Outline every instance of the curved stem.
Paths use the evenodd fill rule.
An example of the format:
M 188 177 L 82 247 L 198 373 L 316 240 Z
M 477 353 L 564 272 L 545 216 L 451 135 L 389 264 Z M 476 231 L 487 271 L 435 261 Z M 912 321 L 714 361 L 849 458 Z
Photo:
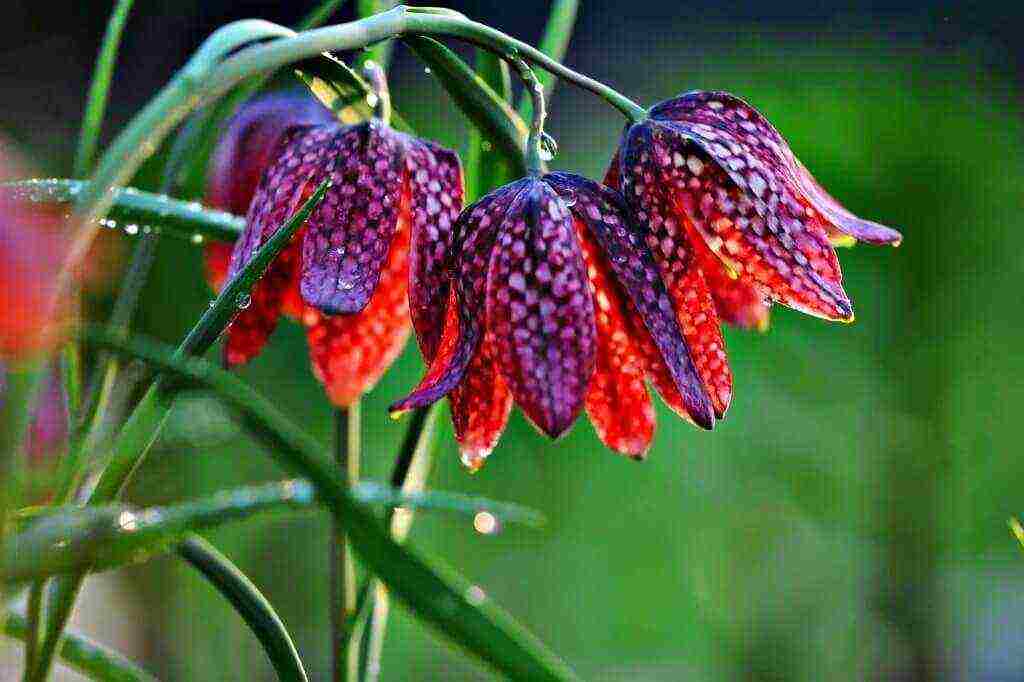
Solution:
M 371 60 L 367 60 L 362 67 L 375 99 L 375 114 L 385 125 L 390 125 L 392 110 L 390 93 L 385 72 L 381 65 Z
M 532 109 L 529 136 L 526 143 L 525 155 L 527 170 L 533 175 L 539 175 L 543 172 L 544 160 L 543 156 L 544 134 L 544 125 L 547 114 L 543 86 L 527 63 L 522 58 L 514 58 L 509 60 L 522 80 L 532 102 Z

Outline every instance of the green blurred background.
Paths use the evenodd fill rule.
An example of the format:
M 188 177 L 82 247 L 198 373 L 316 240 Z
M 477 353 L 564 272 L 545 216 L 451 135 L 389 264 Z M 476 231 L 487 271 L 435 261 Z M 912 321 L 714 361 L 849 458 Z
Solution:
M 1024 511 L 1022 302 L 1020 233 L 1024 230 L 1024 128 L 1022 124 L 1022 11 L 938 3 L 704 2 L 585 1 L 567 62 L 648 104 L 693 88 L 728 89 L 749 100 L 772 120 L 823 184 L 857 214 L 902 228 L 905 242 L 899 250 L 860 247 L 840 253 L 858 320 L 853 326 L 831 325 L 778 307 L 767 336 L 726 330 L 736 395 L 728 418 L 711 433 L 698 432 L 659 407 L 659 428 L 649 461 L 640 465 L 604 451 L 585 418 L 557 445 L 543 440 L 516 413 L 499 447 L 480 473 L 470 476 L 460 466 L 446 417 L 430 487 L 489 496 L 540 508 L 551 521 L 542 531 L 508 527 L 495 537 L 476 534 L 469 520 L 438 514 L 419 516 L 411 539 L 416 548 L 449 561 L 545 640 L 588 680 L 1024 680 L 1024 557 L 1007 529 L 1008 516 Z M 93 580 L 77 617 L 81 628 L 129 651 L 163 680 L 271 680 L 274 673 L 240 619 L 185 565 L 169 558 Z M 0 61 L 0 127 L 49 173 L 66 175 L 88 74 L 109 2 L 16 2 Z M 315 679 L 328 671 L 325 515 L 268 517 L 209 536 L 253 578 L 279 610 Z M 248 15 L 292 22 L 312 3 L 137 2 L 113 94 L 113 129 L 136 110 L 216 24 Z M 221 420 L 206 402 L 191 401 L 139 475 L 130 497 L 141 502 L 165 502 L 281 475 L 253 442 L 199 443 L 199 423 Z M 302 330 L 285 323 L 244 376 L 327 443 L 332 414 L 309 370 Z M 138 319 L 139 330 L 169 341 L 179 338 L 210 300 L 195 247 L 165 242 Z M 548 128 L 560 142 L 555 166 L 600 177 L 621 129 L 620 115 L 588 95 L 560 86 Z M 492 675 L 397 608 L 387 637 L 383 680 L 487 680 Z M 466 141 L 463 120 L 410 54 L 399 49 L 391 79 L 395 103 L 418 130 L 458 150 Z M 364 404 L 365 474 L 385 478 L 404 427 L 387 419 L 386 405 L 418 380 L 421 359 L 412 345 Z M 547 2 L 466 2 L 452 6 L 529 40 L 539 36 Z M 0 679 L 13 679 L 15 651 L 0 643 Z

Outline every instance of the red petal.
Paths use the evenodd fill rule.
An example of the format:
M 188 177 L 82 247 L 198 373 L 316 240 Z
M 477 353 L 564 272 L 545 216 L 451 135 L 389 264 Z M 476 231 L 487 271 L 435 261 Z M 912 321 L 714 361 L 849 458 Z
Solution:
M 741 279 L 729 270 L 722 262 L 707 246 L 699 236 L 691 236 L 690 242 L 694 249 L 698 265 L 712 294 L 716 310 L 720 320 L 735 327 L 766 332 L 770 322 L 770 304 L 760 290 Z
M 449 281 L 448 277 L 455 223 L 463 206 L 463 191 L 462 172 L 458 157 L 455 153 L 431 143 L 409 138 L 406 160 L 412 195 L 412 227 L 409 294 L 411 315 L 419 344 L 426 357 L 433 357 L 442 332 L 442 325 L 448 300 Z
M 580 222 L 576 220 L 576 231 L 581 243 L 594 302 L 596 332 L 596 366 L 587 393 L 585 405 L 589 417 L 601 441 L 612 450 L 637 459 L 643 458 L 650 446 L 655 430 L 655 412 L 645 384 L 645 364 L 640 348 L 632 337 L 629 307 L 617 285 L 600 249 L 594 242 Z
M 494 341 L 486 335 L 479 352 L 475 354 L 460 385 L 449 394 L 452 420 L 463 463 L 473 471 L 478 470 L 495 447 L 507 423 L 512 405 L 512 396 L 495 363 L 494 352 Z
M 207 283 L 213 291 L 219 293 L 227 278 L 229 270 L 233 246 L 227 243 L 213 242 L 206 246 L 204 252 L 204 264 Z
M 401 353 L 410 332 L 410 321 L 407 300 L 408 262 L 410 238 L 409 219 L 409 199 L 406 195 L 387 259 L 375 291 L 366 307 L 357 314 L 328 316 L 307 305 L 302 319 L 307 328 L 307 339 L 314 373 L 324 386 L 330 400 L 339 407 L 347 407 L 373 388 L 383 374 Z

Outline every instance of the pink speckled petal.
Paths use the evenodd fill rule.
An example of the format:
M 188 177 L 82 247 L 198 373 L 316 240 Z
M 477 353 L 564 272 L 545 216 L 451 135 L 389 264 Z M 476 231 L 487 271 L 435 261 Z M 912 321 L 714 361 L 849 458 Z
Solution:
M 450 392 L 459 385 L 483 335 L 487 274 L 498 232 L 504 221 L 509 207 L 522 191 L 525 181 L 520 181 L 497 189 L 463 211 L 455 225 L 457 259 L 455 274 L 455 286 L 450 290 L 443 332 L 435 356 L 427 358 L 429 366 L 421 382 L 409 395 L 393 404 L 390 408 L 392 412 L 400 412 L 431 404 Z
M 327 156 L 334 161 L 330 176 L 334 184 L 310 218 L 303 244 L 301 294 L 306 303 L 328 314 L 358 313 L 367 305 L 378 283 L 396 227 L 402 187 L 406 171 L 403 161 L 405 152 L 403 139 L 377 122 L 367 122 L 349 127 L 339 128 L 328 142 Z
M 553 173 L 544 178 L 572 203 L 571 211 L 587 228 L 600 247 L 617 280 L 652 337 L 682 397 L 686 410 L 696 423 L 706 428 L 714 425 L 715 412 L 698 372 L 677 318 L 672 301 L 651 251 L 620 195 L 615 191 L 582 177 L 564 173 Z
M 454 226 L 463 207 L 463 191 L 462 172 L 458 156 L 453 152 L 431 143 L 409 138 L 406 165 L 412 201 L 412 237 L 409 270 L 409 303 L 414 327 L 420 347 L 427 358 L 433 358 L 441 338 L 449 287 L 449 276 Z
M 540 430 L 551 437 L 558 437 L 569 429 L 583 407 L 589 382 L 594 370 L 596 353 L 594 310 L 581 249 L 575 235 L 572 217 L 564 202 L 547 183 L 529 178 L 528 184 L 507 214 L 496 244 L 488 277 L 487 298 L 487 322 L 496 344 L 498 365 L 516 403 Z

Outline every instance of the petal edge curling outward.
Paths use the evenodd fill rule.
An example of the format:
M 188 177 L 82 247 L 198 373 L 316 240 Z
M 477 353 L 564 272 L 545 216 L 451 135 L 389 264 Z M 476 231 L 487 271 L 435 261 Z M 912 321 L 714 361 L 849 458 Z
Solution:
M 326 155 L 333 161 L 330 175 L 333 184 L 309 219 L 302 250 L 301 294 L 306 303 L 328 314 L 349 314 L 358 312 L 366 307 L 378 283 L 397 225 L 402 183 L 406 174 L 403 162 L 405 147 L 403 139 L 376 121 L 336 129 L 326 145 Z
M 434 357 L 424 356 L 429 364 L 427 371 L 415 389 L 404 398 L 391 404 L 392 415 L 431 404 L 450 392 L 460 384 L 484 333 L 486 304 L 486 287 L 489 267 L 496 238 L 510 205 L 518 198 L 525 180 L 495 190 L 464 210 L 455 225 L 457 260 L 454 284 L 450 289 L 443 331 Z
M 486 314 L 488 327 L 494 338 L 498 364 L 517 404 L 532 423 L 548 436 L 558 438 L 570 428 L 584 405 L 587 388 L 595 366 L 595 329 L 593 305 L 582 256 L 569 210 L 550 185 L 531 177 L 527 185 L 507 214 L 496 243 L 488 277 Z
M 746 162 L 756 158 L 762 164 L 761 169 L 770 185 L 773 176 L 781 183 L 788 181 L 790 191 L 823 216 L 829 228 L 865 243 L 899 245 L 903 236 L 892 228 L 855 216 L 827 193 L 795 155 L 782 135 L 763 115 L 747 102 L 729 93 L 720 91 L 693 91 L 654 106 L 651 111 L 652 117 L 682 123 L 703 136 L 711 145 L 706 149 L 731 171 L 739 171 L 737 156 L 745 157 Z M 716 141 L 734 157 L 728 160 L 717 157 L 714 145 Z M 734 180 L 742 185 L 742 173 L 731 172 Z
M 426 357 L 431 358 L 435 355 L 443 330 L 449 287 L 448 275 L 455 225 L 463 206 L 463 186 L 461 165 L 455 153 L 432 143 L 408 138 L 406 164 L 412 201 L 411 212 L 412 217 L 409 280 L 409 300 L 411 316 L 418 342 Z
M 700 361 L 707 348 L 693 343 L 704 339 L 689 333 L 690 319 L 687 312 L 674 305 L 656 261 L 620 195 L 615 191 L 582 177 L 561 173 L 554 173 L 545 177 L 559 191 L 572 198 L 572 212 L 600 247 L 616 281 L 628 298 L 639 321 L 633 326 L 643 326 L 649 332 L 665 363 L 693 421 L 706 428 L 713 428 L 716 412 L 720 417 L 729 403 L 711 378 L 701 373 Z
M 380 280 L 366 308 L 358 314 L 329 316 L 308 305 L 301 319 L 306 327 L 311 364 L 316 377 L 323 385 L 330 400 L 338 407 L 348 407 L 374 386 L 386 370 L 401 353 L 409 336 L 410 326 L 407 297 L 410 233 L 408 203 L 406 199 Z

